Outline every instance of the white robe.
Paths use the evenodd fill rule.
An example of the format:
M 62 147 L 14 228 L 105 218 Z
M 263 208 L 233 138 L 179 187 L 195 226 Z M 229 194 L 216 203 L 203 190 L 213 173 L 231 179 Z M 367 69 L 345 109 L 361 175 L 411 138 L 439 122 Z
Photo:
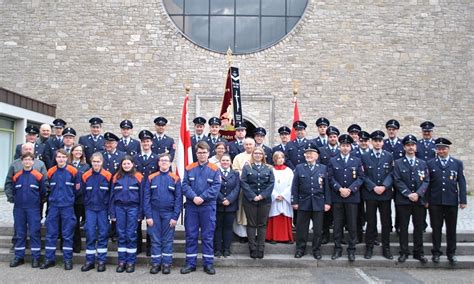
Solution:
M 293 176 L 293 171 L 288 167 L 283 170 L 279 170 L 273 169 L 274 176 L 275 178 L 275 182 L 271 197 L 272 198 L 271 209 L 270 207 L 269 217 L 273 217 L 282 214 L 287 217 L 293 218 L 293 209 L 291 205 L 291 191 Z M 281 202 L 275 198 L 279 195 L 283 196 L 283 200 Z

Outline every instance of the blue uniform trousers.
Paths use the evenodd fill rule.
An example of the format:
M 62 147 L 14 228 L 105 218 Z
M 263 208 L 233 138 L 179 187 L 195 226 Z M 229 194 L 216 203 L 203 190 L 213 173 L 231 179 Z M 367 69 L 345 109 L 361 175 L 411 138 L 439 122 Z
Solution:
M 108 239 L 108 233 L 109 227 L 108 214 L 107 210 L 103 210 L 97 211 L 86 209 L 86 219 L 84 227 L 86 238 L 86 262 L 91 263 L 95 263 L 96 253 L 97 251 L 97 260 L 100 262 L 106 262 Z
M 125 206 L 118 205 L 115 207 L 116 211 L 116 227 L 118 235 L 118 255 L 119 263 L 135 264 L 136 260 L 137 244 L 137 229 L 138 223 L 139 207 Z
M 158 264 L 172 265 L 173 248 L 173 244 L 175 228 L 171 228 L 169 224 L 174 212 L 160 212 L 157 210 L 152 210 L 152 218 L 154 222 L 153 226 L 147 228 L 148 235 L 150 236 L 151 242 L 151 263 L 155 265 Z
M 198 250 L 198 242 L 199 230 L 201 231 L 202 253 L 204 266 L 213 265 L 214 260 L 213 239 L 215 230 L 216 216 L 216 210 L 215 206 L 197 206 L 186 203 L 185 222 L 186 250 L 185 248 L 186 256 L 186 265 L 196 267 L 196 263 Z
M 40 232 L 41 224 L 41 214 L 39 208 L 19 208 L 15 206 L 13 211 L 14 217 L 15 241 L 15 258 L 19 259 L 23 259 L 25 255 L 26 240 L 27 234 L 27 227 L 30 233 L 30 240 L 31 254 L 33 259 L 37 259 L 40 257 L 41 241 L 41 236 Z
M 64 260 L 72 260 L 73 251 L 72 251 L 74 231 L 76 223 L 76 219 L 73 206 L 66 207 L 62 207 L 50 206 L 48 212 L 45 223 L 46 225 L 46 232 L 45 256 L 47 260 L 51 261 L 55 261 L 55 255 L 57 240 L 58 240 L 59 228 L 61 228 L 61 232 L 63 240 L 63 256 Z

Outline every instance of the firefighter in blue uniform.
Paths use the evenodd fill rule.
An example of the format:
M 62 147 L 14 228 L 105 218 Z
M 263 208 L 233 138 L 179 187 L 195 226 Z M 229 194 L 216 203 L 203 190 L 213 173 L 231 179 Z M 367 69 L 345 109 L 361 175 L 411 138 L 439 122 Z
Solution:
M 384 140 L 384 144 L 383 149 L 391 153 L 393 157 L 394 161 L 400 158 L 404 157 L 405 153 L 403 143 L 402 145 L 401 139 L 397 137 L 398 132 L 400 128 L 400 124 L 397 120 L 393 119 L 390 120 L 386 122 L 386 127 L 388 138 Z
M 81 267 L 81 271 L 86 272 L 94 268 L 97 259 L 97 271 L 102 272 L 106 270 L 106 264 L 109 223 L 108 218 L 109 214 L 110 186 L 112 179 L 112 174 L 103 168 L 103 157 L 101 153 L 97 152 L 92 155 L 91 160 L 92 168 L 83 174 L 82 179 L 82 189 L 84 200 L 84 204 L 86 212 L 86 221 L 84 227 L 86 239 L 86 263 Z
M 74 211 L 74 204 L 76 196 L 79 193 L 81 184 L 81 175 L 79 171 L 71 165 L 67 165 L 67 152 L 63 149 L 56 150 L 56 159 L 57 165 L 48 170 L 48 176 L 50 187 L 50 192 L 48 198 L 49 207 L 45 222 L 46 228 L 46 234 L 45 255 L 46 261 L 42 264 L 41 269 L 46 269 L 55 265 L 55 257 L 56 245 L 59 233 L 57 229 L 61 228 L 63 241 L 63 252 L 64 266 L 65 270 L 71 270 L 73 266 L 72 262 L 73 248 L 73 240 L 74 230 L 76 223 L 76 219 Z
M 357 221 L 358 205 L 360 202 L 360 188 L 363 183 L 364 174 L 361 160 L 350 153 L 352 148 L 353 140 L 349 134 L 344 134 L 338 137 L 341 151 L 340 155 L 331 158 L 328 168 L 328 175 L 330 180 L 330 184 L 332 196 L 334 225 L 334 252 L 331 258 L 334 260 L 342 256 L 342 248 L 341 243 L 343 236 L 344 218 L 345 218 L 349 236 L 347 252 L 348 252 L 348 260 L 351 262 L 355 261 L 355 247 L 357 240 Z
M 221 187 L 221 177 L 219 169 L 216 165 L 208 162 L 210 146 L 204 142 L 200 142 L 196 145 L 197 151 L 198 161 L 193 163 L 186 168 L 182 185 L 183 193 L 186 198 L 185 209 L 185 224 L 186 246 L 185 250 L 186 256 L 186 262 L 184 267 L 180 270 L 181 274 L 186 274 L 196 270 L 198 247 L 198 238 L 201 234 L 202 251 L 204 271 L 211 275 L 215 274 L 213 242 L 216 218 L 216 200 Z
M 318 160 L 322 165 L 329 166 L 331 158 L 336 156 L 340 154 L 340 151 L 338 143 L 338 138 L 340 133 L 338 129 L 334 126 L 330 126 L 326 128 L 326 136 L 327 140 L 326 145 L 319 148 L 319 156 Z M 332 209 L 324 212 L 323 225 L 323 229 L 321 241 L 321 244 L 326 244 L 329 242 L 329 238 L 330 232 L 329 234 L 330 227 L 333 223 L 333 214 Z
M 54 154 L 57 149 L 63 148 L 64 144 L 63 143 L 63 138 L 62 133 L 64 129 L 67 124 L 64 120 L 60 119 L 55 119 L 53 122 L 54 130 L 55 134 L 50 137 L 46 142 L 45 147 L 45 156 L 46 156 L 44 161 L 48 169 L 54 166 Z
M 310 141 L 305 137 L 307 124 L 302 121 L 295 121 L 293 124 L 293 128 L 295 129 L 297 137 L 295 140 L 289 142 L 285 153 L 288 167 L 294 170 L 297 165 L 305 162 L 304 153 L 304 149 L 306 149 L 308 144 Z
M 371 136 L 368 132 L 364 131 L 360 131 L 358 135 L 359 139 L 359 143 L 357 148 L 353 149 L 352 153 L 357 157 L 360 158 L 365 154 L 370 152 L 370 142 Z
M 208 136 L 204 134 L 204 130 L 206 122 L 207 122 L 205 118 L 201 117 L 197 117 L 193 119 L 195 134 L 191 136 L 192 149 L 193 161 L 197 161 L 197 157 L 195 151 L 195 146 L 199 141 L 203 141 L 209 144 L 210 144 L 210 140 Z
M 166 126 L 168 122 L 167 118 L 162 117 L 158 117 L 154 119 L 156 133 L 153 138 L 152 150 L 154 154 L 169 153 L 173 162 L 174 158 L 176 147 L 174 139 L 170 137 L 165 134 Z
M 435 158 L 436 158 L 436 149 L 435 140 L 433 137 L 433 129 L 435 126 L 431 121 L 426 121 L 420 124 L 422 132 L 422 136 L 423 138 L 417 141 L 417 150 L 416 154 L 417 158 L 421 159 L 427 162 Z
M 129 120 L 123 120 L 120 124 L 121 131 L 122 137 L 118 143 L 117 146 L 117 150 L 127 153 L 129 155 L 134 156 L 138 153 L 140 152 L 140 142 L 137 140 L 132 138 L 131 136 L 131 132 L 133 128 L 133 123 Z
M 104 141 L 105 139 L 104 146 L 105 150 L 102 151 L 103 159 L 103 168 L 108 171 L 114 176 L 117 171 L 121 161 L 126 154 L 127 153 L 117 150 L 117 145 L 119 138 L 114 134 L 110 132 L 106 132 L 104 135 Z
M 142 151 L 137 154 L 134 159 L 135 166 L 138 172 L 142 174 L 145 180 L 152 174 L 159 170 L 158 163 L 158 157 L 160 156 L 152 152 L 153 139 L 153 135 L 150 131 L 146 130 L 142 130 L 139 134 L 139 138 L 141 142 L 141 147 Z M 140 221 L 138 225 L 137 232 L 138 245 L 137 248 L 137 254 L 140 254 L 142 251 L 142 232 L 141 225 L 142 221 Z M 151 255 L 151 242 L 150 237 L 147 233 L 146 242 L 146 255 L 149 256 Z
M 306 163 L 298 165 L 294 171 L 294 175 L 292 185 L 292 205 L 295 210 L 298 210 L 298 219 L 296 223 L 296 249 L 295 258 L 300 258 L 304 256 L 308 237 L 309 223 L 311 219 L 313 223 L 313 238 L 312 243 L 313 257 L 318 260 L 322 258 L 320 249 L 322 232 L 323 219 L 324 213 L 330 210 L 331 206 L 331 193 L 329 187 L 329 182 L 328 178 L 327 167 L 317 162 L 318 160 L 319 151 L 315 143 L 310 143 L 305 150 Z
M 413 257 L 423 263 L 428 262 L 424 256 L 423 241 L 423 227 L 426 216 L 424 196 L 429 184 L 429 175 L 427 166 L 425 161 L 419 159 L 415 157 L 417 138 L 412 135 L 407 135 L 402 140 L 406 154 L 402 159 L 395 160 L 393 177 L 395 190 L 395 204 L 399 220 L 400 238 L 399 236 L 400 248 L 400 255 L 397 261 L 401 263 L 405 262 L 409 255 L 408 240 L 408 229 L 411 216 L 414 228 L 413 233 Z
M 45 153 L 45 144 L 37 142 L 37 138 L 39 133 L 39 129 L 35 126 L 30 125 L 25 128 L 26 138 L 26 142 L 31 142 L 34 146 L 34 154 L 37 159 L 44 161 L 45 159 L 44 155 Z M 17 144 L 16 147 L 14 159 L 19 159 L 21 156 L 21 148 L 22 144 Z
M 235 157 L 236 156 L 245 151 L 245 149 L 243 145 L 243 140 L 245 139 L 246 135 L 246 126 L 244 122 L 236 122 L 234 126 L 236 131 L 235 134 L 235 140 L 228 143 L 228 151 L 232 159 L 233 161 Z
M 150 274 L 156 274 L 163 268 L 163 274 L 169 274 L 171 271 L 173 252 L 173 244 L 175 228 L 182 208 L 182 200 L 181 179 L 175 174 L 170 171 L 171 165 L 170 154 L 164 153 L 159 155 L 159 171 L 153 174 L 148 177 L 144 193 L 144 213 L 148 227 L 147 230 L 151 240 L 151 265 Z
M 215 155 L 215 146 L 217 142 L 223 142 L 227 144 L 227 140 L 221 137 L 219 133 L 220 129 L 221 121 L 218 117 L 211 117 L 208 122 L 210 130 L 209 137 L 209 145 L 211 149 L 210 157 L 211 155 L 211 157 Z
M 254 131 L 255 148 L 256 147 L 260 147 L 264 150 L 265 154 L 265 158 L 266 162 L 268 165 L 272 165 L 273 163 L 272 155 L 273 153 L 271 148 L 263 144 L 266 134 L 266 130 L 262 127 L 256 127 Z
M 312 142 L 319 148 L 327 145 L 328 143 L 328 138 L 326 130 L 330 126 L 330 122 L 327 118 L 323 117 L 321 117 L 316 120 L 316 125 L 318 129 L 319 136 L 315 138 Z
M 15 256 L 10 263 L 10 267 L 15 267 L 24 263 L 25 249 L 26 245 L 27 227 L 30 235 L 30 242 L 32 262 L 32 267 L 35 268 L 39 267 L 41 243 L 41 215 L 40 210 L 41 200 L 46 196 L 46 177 L 38 171 L 33 169 L 34 160 L 35 158 L 34 154 L 28 152 L 23 154 L 21 158 L 23 169 L 16 173 L 13 177 L 13 194 L 14 206 L 13 211 L 15 232 L 16 240 L 14 245 L 15 249 Z
M 111 220 L 116 221 L 116 225 L 118 234 L 118 265 L 116 269 L 117 274 L 125 271 L 132 274 L 135 270 L 137 246 L 137 236 L 136 232 L 138 223 L 142 218 L 143 214 L 143 201 L 144 179 L 142 175 L 137 171 L 133 162 L 133 157 L 127 155 L 122 159 L 120 168 L 112 179 L 110 204 L 109 207 L 109 213 Z
M 449 262 L 452 266 L 457 264 L 457 259 L 455 255 L 456 249 L 456 227 L 457 223 L 458 207 L 462 209 L 467 208 L 467 195 L 466 182 L 463 170 L 463 162 L 450 156 L 450 145 L 452 144 L 447 138 L 439 138 L 435 140 L 438 157 L 429 161 L 428 166 L 430 178 L 430 182 L 426 194 L 426 200 L 430 215 L 431 226 L 433 230 L 432 235 L 432 241 L 433 245 L 432 252 L 432 262 L 439 263 L 442 254 L 441 247 L 442 228 L 444 222 L 446 227 L 446 239 L 447 243 L 446 254 Z
M 94 117 L 89 120 L 90 126 L 90 135 L 81 136 L 78 143 L 84 146 L 85 153 L 85 157 L 88 164 L 90 164 L 90 159 L 93 153 L 100 152 L 104 150 L 104 138 L 101 134 L 102 125 L 103 121 L 102 118 Z
M 272 152 L 273 153 L 277 152 L 275 151 L 280 151 L 284 153 L 286 152 L 287 145 L 290 141 L 291 128 L 290 130 L 290 128 L 286 126 L 283 126 L 278 129 L 278 131 L 281 142 L 280 144 L 273 147 Z
M 379 212 L 382 226 L 382 252 L 384 257 L 388 259 L 393 259 L 390 249 L 391 213 L 391 202 L 393 195 L 392 184 L 393 186 L 393 159 L 392 154 L 387 151 L 382 149 L 383 145 L 384 132 L 380 130 L 376 130 L 370 135 L 373 147 L 368 153 L 361 156 L 365 176 L 362 191 L 362 197 L 365 202 L 366 208 L 366 216 L 367 224 L 365 240 L 366 246 L 366 250 L 364 258 L 368 259 L 372 258 L 373 252 L 373 247 L 375 244 L 377 233 L 377 208 Z
M 357 124 L 352 124 L 348 127 L 347 131 L 349 135 L 350 135 L 354 142 L 351 144 L 353 150 L 357 150 L 359 146 L 359 140 L 360 136 L 359 135 L 362 130 L 361 126 Z

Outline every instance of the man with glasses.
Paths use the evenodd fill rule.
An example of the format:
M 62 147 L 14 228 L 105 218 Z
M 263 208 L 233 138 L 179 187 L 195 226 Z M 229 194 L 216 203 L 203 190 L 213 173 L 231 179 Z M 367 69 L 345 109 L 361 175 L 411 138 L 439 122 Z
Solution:
M 186 198 L 185 209 L 185 224 L 186 246 L 185 250 L 186 256 L 186 265 L 180 270 L 181 274 L 186 274 L 196 270 L 198 247 L 198 238 L 201 234 L 202 251 L 204 271 L 208 274 L 212 275 L 216 273 L 214 267 L 214 253 L 213 242 L 216 219 L 216 204 L 217 196 L 221 186 L 221 178 L 219 168 L 214 164 L 208 162 L 210 146 L 205 141 L 199 141 L 196 146 L 196 152 L 198 161 L 193 163 L 186 168 L 182 185 L 183 193 Z

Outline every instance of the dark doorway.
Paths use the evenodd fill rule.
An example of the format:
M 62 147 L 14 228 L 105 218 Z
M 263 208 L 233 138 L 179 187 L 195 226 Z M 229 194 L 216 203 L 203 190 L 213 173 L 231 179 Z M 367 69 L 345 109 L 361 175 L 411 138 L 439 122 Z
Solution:
M 244 118 L 244 123 L 245 123 L 247 128 L 246 131 L 246 137 L 250 137 L 253 138 L 254 133 L 256 126 L 252 123 L 249 121 L 245 119 Z

